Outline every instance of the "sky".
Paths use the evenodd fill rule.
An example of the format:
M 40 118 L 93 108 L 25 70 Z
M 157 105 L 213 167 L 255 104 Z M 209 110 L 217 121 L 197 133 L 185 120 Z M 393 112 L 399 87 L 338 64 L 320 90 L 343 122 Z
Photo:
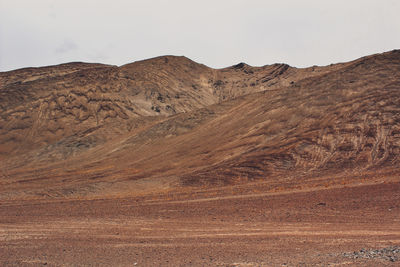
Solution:
M 400 48 L 400 0 L 263 0 L 204 0 L 200 1 L 184 0 L 115 0 L 111 1 L 95 0 L 0 0 L 0 72 L 19 68 L 51 65 L 74 61 L 93 62 L 121 65 L 136 61 L 163 55 L 183 55 L 195 61 L 214 68 L 220 68 L 243 62 L 255 66 L 259 66 L 276 63 L 286 63 L 296 67 L 303 67 L 349 61 L 364 56 Z

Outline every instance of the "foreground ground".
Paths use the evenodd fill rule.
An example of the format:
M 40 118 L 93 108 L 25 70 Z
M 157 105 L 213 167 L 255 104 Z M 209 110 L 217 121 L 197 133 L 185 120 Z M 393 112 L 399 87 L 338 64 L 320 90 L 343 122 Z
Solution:
M 132 198 L 100 200 L 3 202 L 0 206 L 0 266 L 7 266 L 61 266 L 279 266 L 395 266 L 400 263 L 400 182 L 383 182 L 372 184 L 356 184 L 339 187 L 304 190 L 229 195 L 226 187 L 224 197 L 205 191 L 201 197 L 188 200 L 173 195 L 148 198 Z

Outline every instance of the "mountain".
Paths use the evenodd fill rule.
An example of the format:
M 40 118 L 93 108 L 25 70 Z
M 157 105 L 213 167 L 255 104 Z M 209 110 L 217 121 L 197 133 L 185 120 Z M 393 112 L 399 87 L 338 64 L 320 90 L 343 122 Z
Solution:
M 282 64 L 253 67 L 243 63 L 221 69 L 213 69 L 184 57 L 164 56 L 128 64 L 121 67 L 77 62 L 39 68 L 28 68 L 0 73 L 0 159 L 1 179 L 0 199 L 81 198 L 117 197 L 169 190 L 188 190 L 192 188 L 217 188 L 221 186 L 255 183 L 291 183 L 297 186 L 313 186 L 315 181 L 326 184 L 348 183 L 355 177 L 370 180 L 382 175 L 391 176 L 399 174 L 400 143 L 400 50 L 368 56 L 354 61 L 321 67 L 315 66 L 301 69 Z

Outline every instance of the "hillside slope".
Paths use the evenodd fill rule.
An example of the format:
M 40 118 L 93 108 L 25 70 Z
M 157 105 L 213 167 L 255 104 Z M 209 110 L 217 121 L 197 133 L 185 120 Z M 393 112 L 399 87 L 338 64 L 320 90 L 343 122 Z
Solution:
M 0 138 L 1 198 L 82 197 L 107 197 L 134 194 L 143 189 L 160 190 L 192 186 L 238 185 L 250 182 L 272 182 L 292 180 L 299 184 L 306 183 L 315 177 L 326 177 L 334 182 L 350 176 L 372 177 L 377 172 L 395 176 L 399 174 L 400 134 L 400 50 L 366 57 L 347 63 L 299 69 L 283 64 L 277 64 L 253 68 L 243 63 L 224 69 L 212 69 L 183 57 L 166 56 L 133 63 L 119 67 L 96 64 L 74 63 L 42 68 L 32 68 L 0 73 Z

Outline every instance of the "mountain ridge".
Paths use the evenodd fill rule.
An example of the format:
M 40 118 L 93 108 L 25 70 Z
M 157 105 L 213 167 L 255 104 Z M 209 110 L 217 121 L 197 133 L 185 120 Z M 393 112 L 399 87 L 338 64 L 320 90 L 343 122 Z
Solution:
M 161 180 L 172 186 L 210 186 L 279 180 L 288 177 L 322 177 L 336 173 L 350 173 L 367 176 L 376 169 L 396 173 L 400 153 L 399 128 L 400 122 L 398 101 L 399 97 L 400 50 L 368 56 L 349 62 L 320 67 L 316 66 L 300 69 L 281 64 L 252 67 L 244 63 L 220 69 L 213 69 L 184 57 L 164 56 L 123 65 L 119 67 L 99 64 L 73 63 L 41 68 L 32 68 L 0 73 L 0 165 L 3 170 L 3 196 L 10 195 L 40 197 L 51 191 L 62 197 L 65 191 L 72 190 L 76 196 L 94 195 L 99 197 L 120 194 L 121 185 L 134 191 L 140 179 Z

